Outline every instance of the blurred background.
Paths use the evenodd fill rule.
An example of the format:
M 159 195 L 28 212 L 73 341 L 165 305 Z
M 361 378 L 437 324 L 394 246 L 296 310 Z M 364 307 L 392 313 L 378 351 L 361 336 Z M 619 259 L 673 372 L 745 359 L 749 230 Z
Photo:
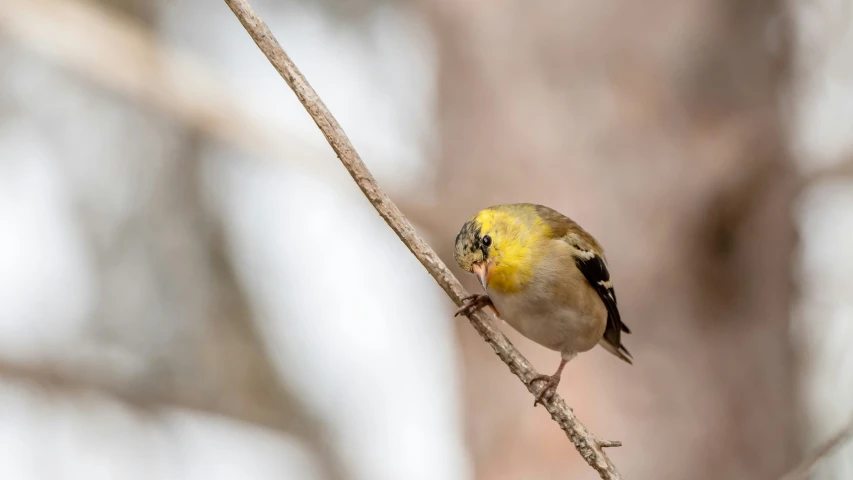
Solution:
M 353 480 L 416 479 L 480 480 L 597 478 L 556 425 L 465 320 L 451 318 L 454 307 L 363 198 L 292 93 L 221 0 L 3 0 L 0 17 L 0 479 L 234 479 Z M 525 201 L 549 205 L 576 219 L 605 244 L 635 360 L 631 368 L 600 349 L 572 361 L 558 390 L 596 436 L 625 442 L 608 453 L 627 479 L 776 479 L 849 421 L 853 405 L 853 136 L 853 6 L 849 0 L 764 1 L 694 0 L 563 2 L 412 0 L 253 0 L 254 6 L 334 113 L 382 185 L 457 274 L 451 248 L 458 228 L 476 211 L 492 204 Z M 853 479 L 853 445 L 822 461 L 812 479 Z M 559 357 L 501 327 L 540 371 L 551 373 Z

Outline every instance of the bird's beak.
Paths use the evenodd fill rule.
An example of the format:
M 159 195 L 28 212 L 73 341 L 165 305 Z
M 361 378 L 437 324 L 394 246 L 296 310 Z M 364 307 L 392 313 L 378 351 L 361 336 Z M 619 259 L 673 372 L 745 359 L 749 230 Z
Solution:
M 486 290 L 493 270 L 491 262 L 482 262 L 473 265 L 473 272 L 477 277 L 481 284 L 484 290 Z

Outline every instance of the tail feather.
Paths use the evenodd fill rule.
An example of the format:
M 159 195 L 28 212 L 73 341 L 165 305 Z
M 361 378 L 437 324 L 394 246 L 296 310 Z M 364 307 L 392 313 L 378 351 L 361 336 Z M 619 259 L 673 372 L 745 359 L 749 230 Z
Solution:
M 633 358 L 632 356 L 625 346 L 620 343 L 616 346 L 605 338 L 603 338 L 599 343 L 604 349 L 633 366 Z

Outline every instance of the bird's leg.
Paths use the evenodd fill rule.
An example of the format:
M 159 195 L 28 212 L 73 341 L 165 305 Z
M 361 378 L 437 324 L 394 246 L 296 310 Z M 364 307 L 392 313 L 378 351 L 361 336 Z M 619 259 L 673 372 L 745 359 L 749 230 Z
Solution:
M 534 407 L 543 401 L 546 397 L 549 399 L 553 396 L 556 391 L 556 388 L 560 381 L 562 370 L 571 358 L 567 358 L 563 357 L 557 370 L 553 375 L 548 375 L 540 374 L 530 380 L 531 384 L 536 381 L 545 381 L 546 385 L 537 396 L 534 402 Z
M 463 303 L 462 307 L 460 307 L 454 315 L 455 316 L 463 315 L 467 316 L 488 306 L 497 314 L 497 311 L 488 295 L 480 294 L 473 294 L 462 299 Z

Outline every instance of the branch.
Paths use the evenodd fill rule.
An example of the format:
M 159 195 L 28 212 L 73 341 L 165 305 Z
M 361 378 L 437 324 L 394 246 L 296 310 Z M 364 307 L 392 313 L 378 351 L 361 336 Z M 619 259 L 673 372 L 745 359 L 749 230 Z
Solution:
M 806 479 L 808 475 L 819 462 L 830 455 L 850 439 L 853 435 L 853 418 L 851 418 L 845 426 L 823 444 L 816 449 L 808 456 L 801 461 L 802 462 L 779 479 L 781 480 L 801 480 Z
M 354 148 L 343 130 L 313 89 L 279 44 L 269 29 L 246 0 L 224 0 L 261 50 L 291 88 L 324 135 L 344 166 L 358 186 L 380 215 L 458 307 L 468 293 L 435 253 L 415 231 L 410 223 L 397 207 L 380 188 Z M 607 480 L 621 479 L 620 474 L 602 449 L 609 446 L 616 446 L 618 442 L 602 442 L 596 439 L 577 418 L 562 398 L 555 394 L 544 406 L 553 418 L 565 432 L 587 463 L 598 472 L 601 478 Z M 539 382 L 530 383 L 537 373 L 529 363 L 483 312 L 477 312 L 469 316 L 472 325 L 510 369 L 527 387 L 536 396 L 543 387 Z

